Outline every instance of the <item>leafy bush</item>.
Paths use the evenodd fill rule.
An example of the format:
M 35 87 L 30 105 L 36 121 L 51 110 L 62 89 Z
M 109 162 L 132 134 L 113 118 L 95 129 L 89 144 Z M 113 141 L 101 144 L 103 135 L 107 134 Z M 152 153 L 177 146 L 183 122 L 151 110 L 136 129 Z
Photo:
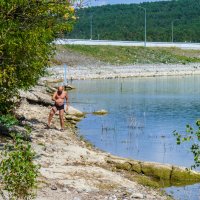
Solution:
M 30 199 L 34 198 L 34 190 L 36 187 L 37 183 L 36 179 L 38 175 L 39 166 L 33 163 L 35 153 L 31 148 L 30 142 L 24 141 L 19 137 L 15 137 L 14 142 L 14 144 L 6 144 L 5 149 L 2 153 L 3 159 L 0 164 L 0 171 L 2 178 L 4 189 L 8 191 L 10 199 L 14 200 L 21 199 Z
M 193 155 L 194 159 L 194 163 L 191 167 L 191 169 L 195 168 L 200 166 L 200 144 L 199 146 L 200 138 L 200 120 L 197 120 L 196 122 L 197 130 L 195 131 L 190 125 L 186 125 L 186 134 L 184 135 L 181 134 L 176 131 L 173 132 L 173 133 L 176 138 L 177 144 L 179 145 L 184 142 L 190 142 L 192 141 L 191 145 L 190 150 Z
M 18 124 L 18 120 L 12 115 L 10 114 L 6 114 L 8 115 L 1 115 L 0 118 L 0 124 L 2 124 L 8 128 L 14 126 L 12 125 L 17 125 Z

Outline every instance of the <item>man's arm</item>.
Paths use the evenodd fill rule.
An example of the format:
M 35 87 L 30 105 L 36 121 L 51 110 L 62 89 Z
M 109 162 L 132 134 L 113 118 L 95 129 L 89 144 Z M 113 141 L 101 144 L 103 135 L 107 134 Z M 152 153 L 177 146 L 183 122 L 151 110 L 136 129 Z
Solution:
M 66 97 L 66 111 L 68 111 L 69 105 L 68 97 L 68 93 L 66 91 L 65 99 Z
M 52 101 L 56 101 L 56 92 L 53 94 Z

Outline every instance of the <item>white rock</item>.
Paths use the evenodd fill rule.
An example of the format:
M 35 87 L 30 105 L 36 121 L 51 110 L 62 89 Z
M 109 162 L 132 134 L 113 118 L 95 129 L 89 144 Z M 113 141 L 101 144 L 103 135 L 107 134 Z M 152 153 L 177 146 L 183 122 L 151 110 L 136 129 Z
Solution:
M 108 200 L 117 200 L 117 199 L 116 195 L 113 195 L 109 197 Z
M 73 108 L 75 107 L 70 106 L 69 107 L 66 113 L 69 115 L 79 115 L 79 116 L 83 115 L 83 112 L 79 111 L 80 110 Z
M 133 199 L 144 199 L 144 195 L 140 193 L 135 193 L 131 195 L 130 198 Z
M 20 97 L 23 98 L 30 99 L 34 101 L 38 101 L 38 99 L 35 95 L 28 91 L 25 92 L 25 91 L 20 90 Z
M 67 115 L 64 117 L 68 120 L 80 121 L 82 119 L 80 118 L 79 118 L 73 115 Z
M 73 200 L 81 200 L 81 198 L 79 197 L 74 197 Z

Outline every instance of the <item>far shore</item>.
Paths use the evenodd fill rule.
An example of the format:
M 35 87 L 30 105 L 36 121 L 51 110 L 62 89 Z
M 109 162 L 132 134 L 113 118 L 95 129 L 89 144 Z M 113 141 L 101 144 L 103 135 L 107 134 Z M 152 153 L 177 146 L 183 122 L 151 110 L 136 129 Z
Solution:
M 176 76 L 195 75 L 199 75 L 200 73 L 200 63 L 192 63 L 188 64 L 184 64 L 186 65 L 180 64 L 144 64 L 132 65 L 116 66 L 105 64 L 107 65 L 91 65 L 67 66 L 66 69 L 66 76 L 68 80 L 77 80 L 100 79 L 110 79 L 117 78 L 140 77 L 145 77 L 168 76 Z M 63 81 L 64 77 L 64 65 L 59 65 L 61 66 L 53 66 L 48 69 L 48 71 L 50 74 L 52 81 Z M 50 81 L 50 77 L 48 77 L 49 82 Z

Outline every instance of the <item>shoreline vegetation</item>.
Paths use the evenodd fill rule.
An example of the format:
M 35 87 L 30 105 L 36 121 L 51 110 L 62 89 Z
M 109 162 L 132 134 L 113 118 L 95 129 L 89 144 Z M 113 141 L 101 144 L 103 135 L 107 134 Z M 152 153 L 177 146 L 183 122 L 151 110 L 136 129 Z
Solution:
M 102 79 L 115 78 L 142 77 L 169 76 L 179 76 L 200 74 L 200 50 L 184 50 L 177 48 L 162 48 L 126 47 L 104 46 L 94 46 L 72 45 L 57 45 L 57 51 L 55 57 L 51 61 L 51 66 L 48 70 L 48 80 L 52 79 L 53 82 L 63 82 L 63 64 L 67 64 L 67 76 L 68 80 Z
M 124 46 L 126 47 L 120 46 L 100 46 L 92 45 L 94 46 L 84 45 L 64 45 L 65 49 L 70 51 L 79 53 L 82 55 L 88 56 L 100 61 L 113 65 L 124 65 L 147 64 L 184 64 L 200 62 L 200 50 L 181 49 L 174 47 L 134 47 Z

